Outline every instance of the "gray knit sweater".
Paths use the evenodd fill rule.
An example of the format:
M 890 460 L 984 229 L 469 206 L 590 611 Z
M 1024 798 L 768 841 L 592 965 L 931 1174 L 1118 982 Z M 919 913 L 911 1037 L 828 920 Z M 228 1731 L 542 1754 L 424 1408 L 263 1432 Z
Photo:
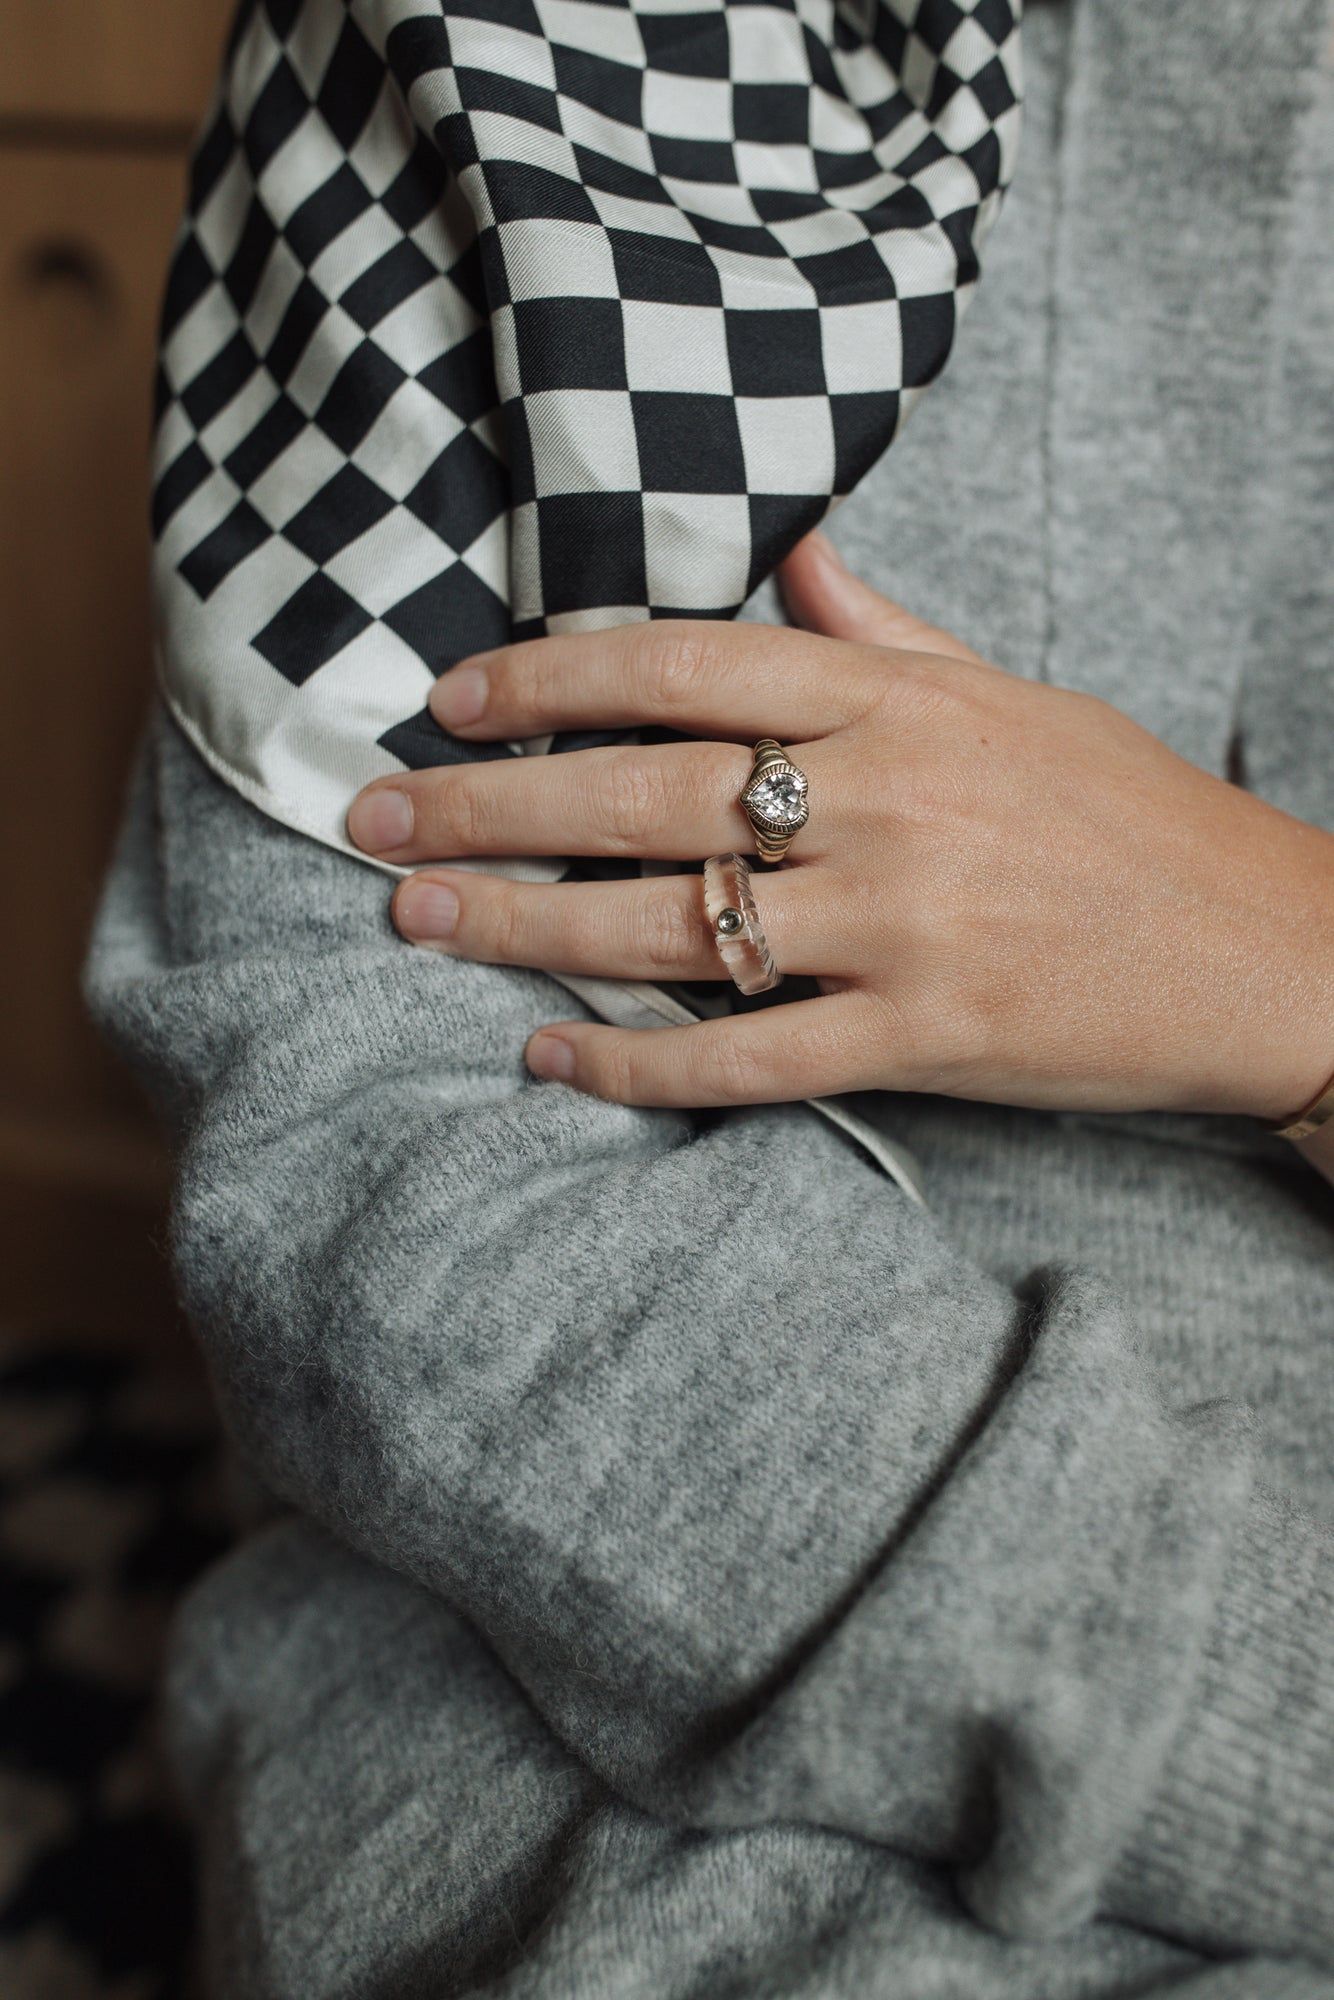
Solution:
M 570 1003 L 548 979 L 411 953 L 389 929 L 383 877 L 263 820 L 158 722 L 96 935 L 89 985 L 100 1018 L 147 1077 L 181 1145 L 173 1252 L 231 1432 L 284 1513 L 202 1584 L 180 1622 L 171 1685 L 173 1741 L 203 1837 L 214 1991 L 252 1996 L 917 1996 L 1334 1996 L 1334 1193 L 1285 1148 L 1240 1124 L 1049 1116 L 899 1097 L 863 1106 L 920 1158 L 932 1211 L 909 1204 L 863 1154 L 799 1106 L 696 1120 L 602 1104 L 524 1077 L 524 1038 Z M 1030 17 L 1028 157 L 953 370 L 837 530 L 862 573 L 1014 669 L 1097 690 L 1215 769 L 1238 739 L 1248 782 L 1308 817 L 1334 822 L 1329 511 L 1334 448 L 1334 259 L 1323 214 L 1334 147 L 1326 8 L 1315 0 L 1195 0 L 1174 10 L 1082 0 Z

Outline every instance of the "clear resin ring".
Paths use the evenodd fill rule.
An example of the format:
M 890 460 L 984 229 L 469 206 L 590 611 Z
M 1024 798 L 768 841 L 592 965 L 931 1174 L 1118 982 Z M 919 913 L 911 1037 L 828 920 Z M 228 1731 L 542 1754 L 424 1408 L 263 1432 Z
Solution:
M 778 971 L 759 919 L 751 887 L 751 868 L 745 859 L 734 852 L 708 858 L 703 873 L 705 910 L 720 957 L 735 985 L 745 996 L 767 991 L 779 985 L 783 975 Z
M 780 863 L 793 836 L 805 825 L 809 816 L 807 776 L 794 765 L 774 739 L 762 739 L 755 744 L 753 767 L 739 800 L 754 832 L 757 852 L 765 862 Z

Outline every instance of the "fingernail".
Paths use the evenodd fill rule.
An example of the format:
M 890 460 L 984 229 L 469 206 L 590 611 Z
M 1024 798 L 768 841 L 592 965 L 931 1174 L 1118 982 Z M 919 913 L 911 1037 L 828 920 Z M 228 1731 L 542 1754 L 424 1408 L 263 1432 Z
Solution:
M 483 713 L 487 703 L 489 684 L 485 670 L 477 666 L 463 666 L 448 671 L 437 682 L 430 695 L 429 705 L 436 720 L 447 728 L 466 726 L 477 721 Z
M 531 1072 L 537 1077 L 556 1080 L 571 1080 L 575 1069 L 575 1051 L 569 1043 L 558 1036 L 543 1033 L 536 1036 L 529 1044 L 526 1053 L 526 1062 Z
M 410 841 L 413 829 L 413 812 L 411 802 L 405 793 L 391 789 L 377 789 L 362 793 L 353 803 L 347 818 L 348 833 L 358 846 L 369 852 L 384 852 L 402 847 Z
M 411 941 L 423 942 L 449 939 L 456 928 L 459 912 L 459 897 L 451 887 L 435 882 L 411 879 L 400 889 L 396 898 L 396 920 L 401 933 Z

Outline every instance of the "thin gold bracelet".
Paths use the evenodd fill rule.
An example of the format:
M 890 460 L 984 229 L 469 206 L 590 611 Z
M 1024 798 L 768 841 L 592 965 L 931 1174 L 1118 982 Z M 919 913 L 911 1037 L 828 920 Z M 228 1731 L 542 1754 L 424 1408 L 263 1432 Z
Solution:
M 1312 1135 L 1334 1117 L 1334 1076 L 1331 1077 L 1318 1094 L 1291 1120 L 1272 1128 L 1277 1137 L 1292 1141 L 1299 1141 Z

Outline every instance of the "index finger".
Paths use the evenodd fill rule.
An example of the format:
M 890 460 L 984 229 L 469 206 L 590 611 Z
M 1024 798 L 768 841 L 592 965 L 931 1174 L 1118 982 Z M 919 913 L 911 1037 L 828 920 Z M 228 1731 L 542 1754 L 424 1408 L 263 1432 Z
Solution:
M 651 723 L 691 733 L 751 742 L 761 735 L 806 741 L 844 726 L 866 710 L 884 679 L 883 655 L 875 668 L 863 648 L 782 627 L 672 619 L 523 641 L 471 657 L 439 677 L 428 702 L 434 719 L 454 734 L 475 739 L 519 739 L 575 726 L 614 728 Z

